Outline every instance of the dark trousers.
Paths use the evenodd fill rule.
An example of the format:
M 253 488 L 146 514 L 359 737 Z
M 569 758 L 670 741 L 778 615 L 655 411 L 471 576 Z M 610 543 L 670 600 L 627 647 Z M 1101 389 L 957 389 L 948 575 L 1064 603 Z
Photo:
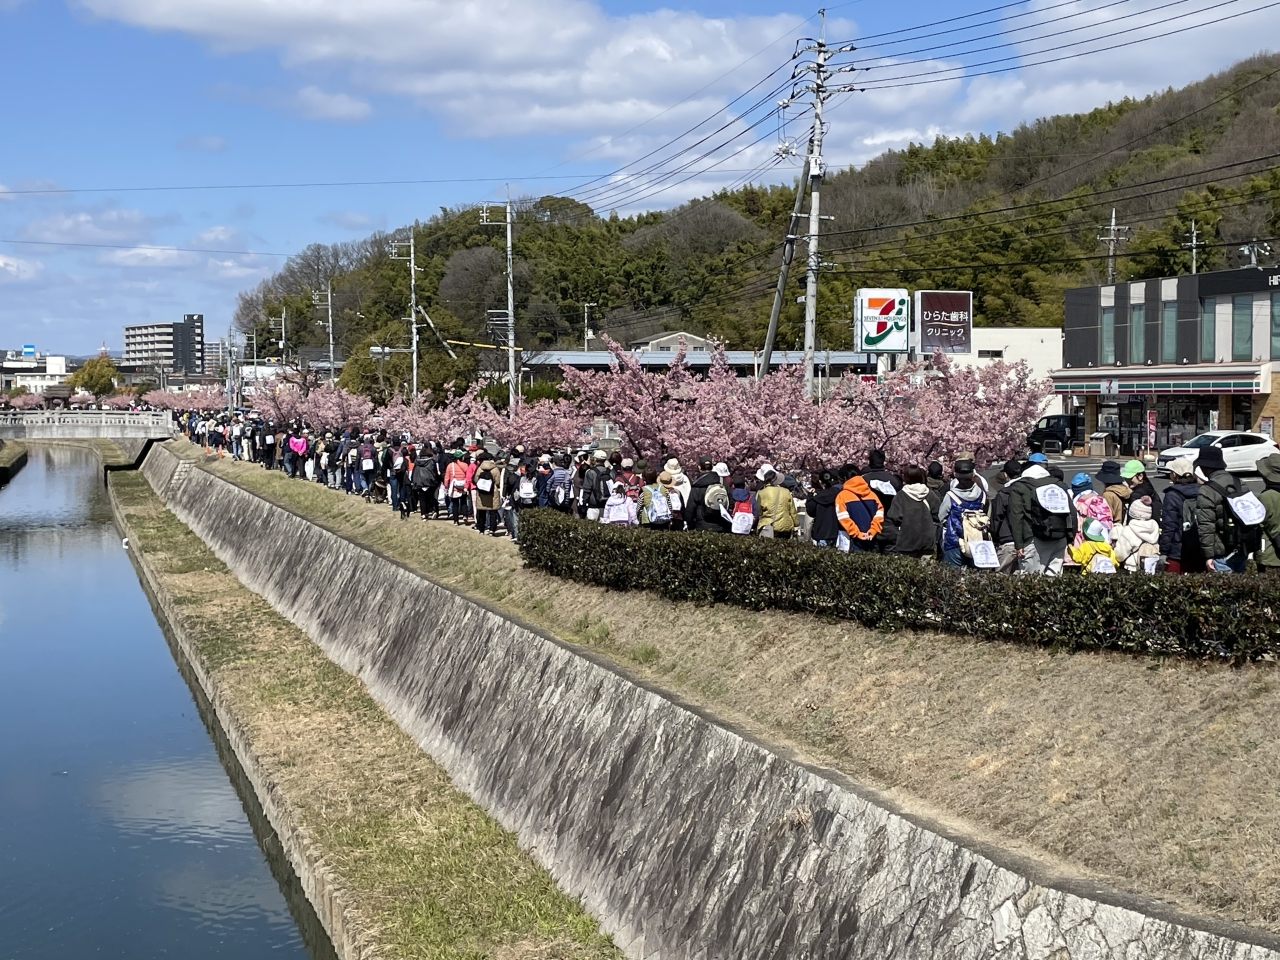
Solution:
M 476 529 L 483 534 L 487 532 L 497 534 L 499 527 L 499 517 L 500 511 L 495 509 L 493 510 L 479 509 L 476 513 Z

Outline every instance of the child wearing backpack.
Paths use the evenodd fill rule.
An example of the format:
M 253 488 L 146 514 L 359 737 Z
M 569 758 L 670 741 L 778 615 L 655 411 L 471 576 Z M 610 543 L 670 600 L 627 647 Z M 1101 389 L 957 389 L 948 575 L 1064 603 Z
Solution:
M 679 498 L 679 494 L 670 487 L 671 474 L 650 469 L 643 474 L 644 484 L 640 490 L 639 501 L 639 524 L 651 530 L 670 530 L 679 511 L 672 501 L 672 496 Z M 660 480 L 664 476 L 668 479 L 665 487 Z
M 1115 553 L 1108 539 L 1108 533 L 1096 519 L 1087 519 L 1082 526 L 1083 539 L 1081 545 L 1068 548 L 1071 558 L 1082 567 L 1082 575 L 1097 574 L 1111 574 L 1116 572 L 1119 564 Z
M 625 487 L 621 485 L 616 485 L 601 511 L 601 523 L 622 526 L 636 526 L 638 521 L 638 510 L 636 501 L 627 496 Z

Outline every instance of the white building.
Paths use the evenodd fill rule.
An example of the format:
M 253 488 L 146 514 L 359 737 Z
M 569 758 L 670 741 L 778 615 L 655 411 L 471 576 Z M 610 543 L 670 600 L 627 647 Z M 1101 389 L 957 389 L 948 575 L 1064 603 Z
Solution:
M 64 383 L 68 376 L 66 357 L 38 354 L 25 356 L 19 351 L 8 351 L 0 365 L 0 387 L 6 391 L 24 386 L 31 394 L 42 394 L 47 386 Z

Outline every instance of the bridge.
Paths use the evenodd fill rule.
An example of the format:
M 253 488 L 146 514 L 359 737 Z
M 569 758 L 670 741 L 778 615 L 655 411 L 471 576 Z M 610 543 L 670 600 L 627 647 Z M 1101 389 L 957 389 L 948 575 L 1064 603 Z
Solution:
M 173 420 L 169 411 L 139 411 L 87 410 L 83 411 L 12 411 L 0 412 L 0 439 L 39 440 L 94 439 L 129 440 L 165 439 L 173 435 Z

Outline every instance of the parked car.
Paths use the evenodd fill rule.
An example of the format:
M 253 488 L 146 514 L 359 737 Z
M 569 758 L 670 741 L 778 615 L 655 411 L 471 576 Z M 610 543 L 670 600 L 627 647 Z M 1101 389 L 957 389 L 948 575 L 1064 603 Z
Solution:
M 1161 451 L 1158 456 L 1157 465 L 1160 472 L 1167 472 L 1167 466 L 1170 461 L 1180 457 L 1194 461 L 1202 448 L 1210 446 L 1220 447 L 1228 472 L 1256 472 L 1258 460 L 1280 451 L 1273 439 L 1260 434 L 1230 430 L 1218 430 L 1202 433 L 1181 446 L 1169 448 Z
M 1028 437 L 1028 446 L 1033 452 L 1044 451 L 1046 442 L 1050 443 L 1052 452 L 1059 452 L 1070 449 L 1073 443 L 1084 442 L 1083 417 L 1077 414 L 1044 416 L 1040 419 Z

